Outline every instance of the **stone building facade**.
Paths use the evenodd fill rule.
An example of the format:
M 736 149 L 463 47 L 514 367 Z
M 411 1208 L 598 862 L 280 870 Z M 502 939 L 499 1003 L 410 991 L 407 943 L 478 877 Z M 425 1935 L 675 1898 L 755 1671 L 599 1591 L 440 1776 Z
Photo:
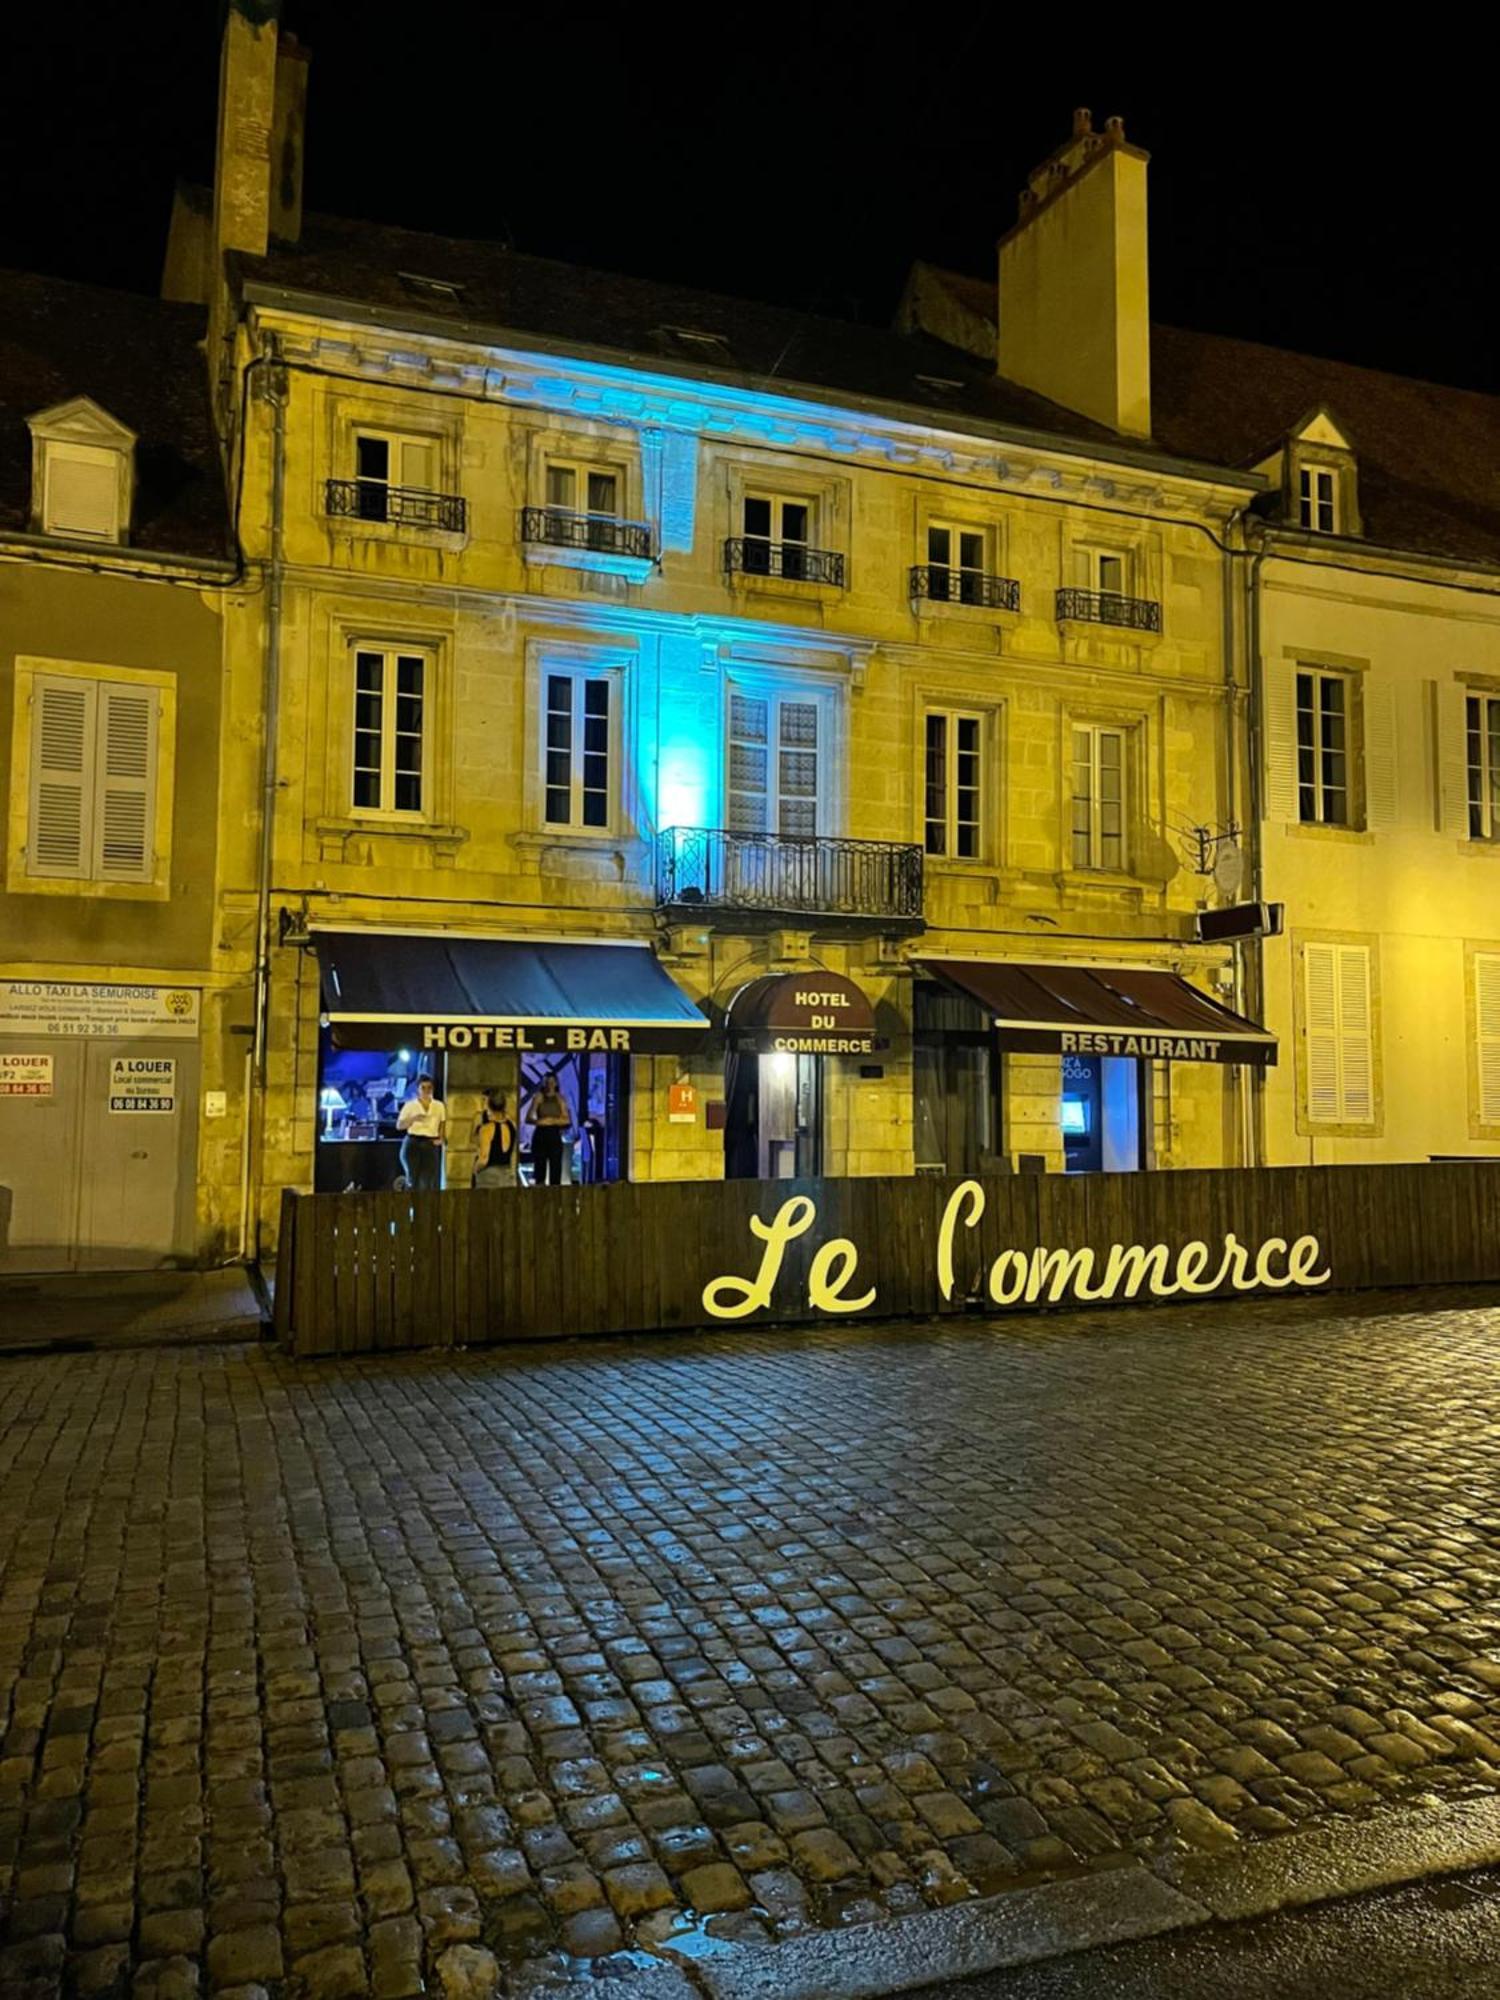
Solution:
M 239 200 L 230 239 L 206 202 L 174 221 L 172 271 L 224 272 L 222 407 L 246 557 L 264 586 L 231 597 L 225 670 L 228 733 L 240 747 L 223 814 L 225 922 L 264 925 L 265 1071 L 255 1173 L 265 1243 L 280 1186 L 344 1185 L 391 1168 L 338 1146 L 351 1086 L 341 1044 L 378 1041 L 373 1024 L 339 1021 L 337 938 L 383 937 L 415 978 L 454 942 L 525 950 L 633 940 L 708 1027 L 565 1075 L 585 1172 L 649 1178 L 1064 1166 L 1064 1098 L 1092 1093 L 1086 1121 L 1115 1124 L 1108 1165 L 1215 1165 L 1247 1157 L 1245 1071 L 1158 1038 L 1155 1058 L 995 1044 L 985 969 L 1003 965 L 1123 979 L 1154 972 L 1211 1008 L 1236 999 L 1230 953 L 1195 941 L 1195 912 L 1216 895 L 1202 858 L 1245 806 L 1247 688 L 1238 669 L 1225 547 L 1261 476 L 1218 471 L 1150 443 L 1139 380 L 1125 427 L 1074 415 L 919 333 L 887 334 L 549 265 L 490 246 L 308 218 L 277 241 L 269 189 L 259 211 Z M 449 1184 L 467 1184 L 473 1116 L 486 1089 L 529 1101 L 540 1059 L 448 1040 L 439 1081 L 450 1111 Z M 773 973 L 854 988 L 856 1054 L 816 1027 L 782 1046 L 738 1016 L 736 998 Z M 255 117 L 275 119 L 276 31 L 230 12 L 223 149 L 254 148 Z M 1140 182 L 1146 163 L 1111 133 L 1020 227 L 1050 230 L 1102 172 Z M 408 989 L 385 1068 L 358 1088 L 394 1095 L 428 1059 L 416 1040 L 425 1001 Z M 220 158 L 221 177 L 244 191 L 243 160 Z

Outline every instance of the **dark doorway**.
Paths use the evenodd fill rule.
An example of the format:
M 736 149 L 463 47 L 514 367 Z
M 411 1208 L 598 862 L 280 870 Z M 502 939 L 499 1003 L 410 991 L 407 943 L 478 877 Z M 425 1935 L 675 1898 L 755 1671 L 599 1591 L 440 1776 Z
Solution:
M 999 1063 L 990 1015 L 973 1000 L 932 982 L 918 981 L 914 990 L 914 1149 L 916 1171 L 969 1176 L 993 1167 L 1000 1145 Z
M 783 1053 L 760 1055 L 731 1051 L 726 1060 L 725 1178 L 798 1179 L 819 1177 L 823 1170 L 823 1056 Z

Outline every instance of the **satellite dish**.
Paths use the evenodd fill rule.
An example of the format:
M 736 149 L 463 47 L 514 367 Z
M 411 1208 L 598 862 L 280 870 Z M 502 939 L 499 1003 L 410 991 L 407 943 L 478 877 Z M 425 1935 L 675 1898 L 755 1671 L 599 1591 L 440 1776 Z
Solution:
M 1243 852 L 1238 842 L 1232 839 L 1226 839 L 1220 843 L 1213 870 L 1213 878 L 1218 891 L 1227 899 L 1232 900 L 1239 894 L 1245 874 L 1245 861 Z

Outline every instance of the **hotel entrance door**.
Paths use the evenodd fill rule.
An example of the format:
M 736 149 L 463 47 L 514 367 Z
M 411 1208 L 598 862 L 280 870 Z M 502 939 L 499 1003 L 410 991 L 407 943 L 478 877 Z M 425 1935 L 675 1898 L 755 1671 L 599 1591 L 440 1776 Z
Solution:
M 808 1054 L 731 1052 L 727 1059 L 725 1150 L 725 1178 L 800 1179 L 821 1175 L 823 1159 L 822 1057 Z

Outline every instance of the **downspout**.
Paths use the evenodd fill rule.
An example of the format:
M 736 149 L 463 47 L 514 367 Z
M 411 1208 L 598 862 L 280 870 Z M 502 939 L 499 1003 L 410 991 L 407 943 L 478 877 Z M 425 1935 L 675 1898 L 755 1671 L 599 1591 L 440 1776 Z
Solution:
M 270 490 L 270 557 L 264 630 L 263 711 L 260 853 L 257 891 L 256 960 L 252 1062 L 253 1101 L 247 1109 L 252 1135 L 248 1198 L 254 1214 L 249 1231 L 250 1261 L 259 1267 L 262 1248 L 262 1208 L 259 1189 L 264 1166 L 267 1107 L 268 1040 L 272 942 L 271 927 L 275 819 L 278 789 L 279 662 L 282 608 L 285 429 L 288 373 L 280 362 L 277 337 L 267 335 L 266 357 L 271 364 L 258 393 L 272 408 L 272 456 Z M 248 450 L 248 433 L 242 440 L 241 451 Z
M 1263 535 L 1246 568 L 1247 594 L 1246 620 L 1249 685 L 1247 732 L 1249 775 L 1247 822 L 1252 902 L 1264 901 L 1263 813 L 1264 809 L 1264 751 L 1261 710 L 1264 680 L 1261 656 L 1260 588 L 1262 567 L 1269 552 Z M 1259 1065 L 1250 1070 L 1250 1165 L 1259 1167 L 1265 1161 L 1265 1072 Z M 1265 1020 L 1264 940 L 1255 938 L 1246 957 L 1247 988 L 1245 1010 L 1258 1023 Z
M 1225 826 L 1235 827 L 1238 792 L 1237 748 L 1238 744 L 1238 692 L 1234 572 L 1236 550 L 1226 545 L 1223 555 L 1223 585 L 1221 596 L 1222 645 L 1226 723 Z M 1235 1104 L 1240 1163 L 1252 1165 L 1247 1069 L 1243 1064 L 1236 1072 Z M 1244 1014 L 1244 983 L 1242 951 L 1238 940 L 1232 945 L 1233 977 L 1233 1004 L 1236 1012 Z M 1243 522 L 1243 510 L 1238 511 L 1226 529 Z

